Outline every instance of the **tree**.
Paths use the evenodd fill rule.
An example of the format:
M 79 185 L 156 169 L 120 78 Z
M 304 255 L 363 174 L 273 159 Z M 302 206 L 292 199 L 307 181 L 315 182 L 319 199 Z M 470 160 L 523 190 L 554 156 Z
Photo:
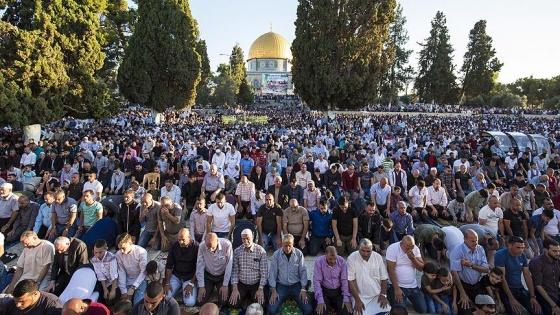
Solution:
M 240 83 L 239 91 L 236 96 L 236 99 L 238 104 L 246 105 L 253 104 L 254 100 L 254 95 L 250 86 L 247 82 L 246 80 L 242 80 L 241 85 Z
M 492 45 L 492 38 L 486 32 L 486 20 L 480 20 L 475 24 L 474 28 L 470 31 L 469 40 L 467 47 L 467 51 L 464 56 L 464 62 L 461 70 L 464 75 L 462 91 L 462 95 L 468 100 L 481 96 L 487 96 L 494 87 L 499 72 L 503 65 L 495 56 L 496 52 Z
M 198 28 L 195 20 L 191 15 L 188 0 L 170 0 L 164 1 L 138 0 L 138 19 L 133 33 L 125 50 L 125 56 L 119 69 L 118 78 L 119 86 L 123 94 L 129 101 L 147 106 L 158 112 L 164 112 L 168 107 L 182 108 L 193 105 L 196 97 L 196 88 L 201 76 L 201 58 L 196 50 L 198 35 Z
M 213 80 L 216 86 L 215 87 L 214 92 L 211 97 L 211 101 L 213 106 L 234 105 L 235 103 L 235 95 L 234 91 L 235 87 L 235 82 L 228 76 L 214 76 Z
M 49 122 L 65 115 L 69 115 L 98 118 L 106 117 L 116 111 L 115 103 L 111 101 L 106 85 L 98 78 L 97 73 L 103 65 L 104 55 L 101 49 L 99 15 L 106 10 L 106 1 L 48 1 L 22 0 L 18 1 L 3 1 L 0 6 L 5 8 L 0 26 L 0 73 L 3 77 L 3 89 L 13 91 L 21 105 L 28 110 L 6 112 L 7 119 L 15 123 L 30 124 Z
M 440 104 L 453 104 L 457 102 L 458 95 L 458 91 L 452 58 L 452 54 L 454 50 L 450 43 L 450 38 L 446 24 L 446 19 L 443 13 L 438 11 L 435 17 L 431 22 L 432 28 L 429 36 L 424 43 L 419 43 L 422 47 L 419 57 L 418 75 L 415 82 L 415 88 L 419 97 L 426 102 L 434 101 Z
M 404 26 L 406 22 L 406 18 L 403 16 L 402 7 L 399 3 L 395 10 L 395 21 L 390 25 L 389 32 L 389 37 L 387 45 L 390 50 L 394 53 L 394 57 L 390 67 L 383 77 L 380 91 L 381 99 L 392 103 L 392 100 L 396 100 L 398 96 L 398 92 L 403 90 L 407 84 L 407 80 L 415 73 L 412 67 L 407 64 L 412 51 L 405 48 L 405 46 L 409 39 L 408 33 Z
M 546 91 L 547 93 L 548 80 L 535 78 L 532 76 L 525 78 L 521 78 L 517 80 L 513 83 L 509 85 L 509 88 L 512 93 L 522 97 L 525 97 L 527 101 L 526 105 L 534 107 L 537 106 L 541 106 L 543 102 L 547 98 Z
M 492 97 L 490 103 L 492 106 L 497 107 L 522 107 L 524 103 L 524 98 L 514 94 L 509 91 L 505 91 L 500 93 L 499 93 Z
M 297 11 L 296 28 L 296 36 L 292 44 L 293 61 L 292 72 L 294 85 L 298 94 L 312 109 L 327 110 L 337 108 L 357 108 L 362 107 L 375 100 L 378 94 L 381 78 L 391 64 L 393 55 L 386 44 L 389 36 L 389 26 L 394 20 L 396 0 L 374 0 L 368 1 L 358 0 L 336 1 L 300 0 Z
M 196 48 L 197 53 L 201 56 L 201 78 L 197 86 L 196 91 L 196 103 L 200 105 L 207 105 L 210 101 L 210 97 L 211 91 L 209 86 L 212 74 L 210 67 L 210 63 L 207 52 L 207 48 L 205 40 L 200 39 L 197 43 Z
M 246 68 L 244 59 L 244 55 L 243 51 L 239 45 L 240 44 L 236 44 L 233 48 L 231 54 L 229 58 L 230 72 L 229 74 L 235 84 L 235 93 L 239 93 L 239 89 L 242 82 L 246 80 Z

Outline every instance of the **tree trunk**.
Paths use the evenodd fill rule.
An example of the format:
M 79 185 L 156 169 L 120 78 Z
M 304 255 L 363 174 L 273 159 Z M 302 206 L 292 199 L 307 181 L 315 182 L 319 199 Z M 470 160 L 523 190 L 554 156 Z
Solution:
M 28 144 L 30 139 L 33 139 L 35 143 L 38 143 L 41 138 L 41 125 L 39 124 L 35 124 L 31 125 L 28 125 L 23 127 L 24 137 L 24 144 L 26 145 Z

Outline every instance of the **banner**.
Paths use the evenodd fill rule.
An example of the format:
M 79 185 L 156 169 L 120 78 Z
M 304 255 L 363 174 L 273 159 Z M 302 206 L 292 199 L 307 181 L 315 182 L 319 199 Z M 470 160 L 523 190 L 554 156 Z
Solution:
M 263 82 L 262 87 L 263 85 L 262 94 L 287 94 L 288 87 L 288 83 L 289 79 L 287 74 L 263 74 Z

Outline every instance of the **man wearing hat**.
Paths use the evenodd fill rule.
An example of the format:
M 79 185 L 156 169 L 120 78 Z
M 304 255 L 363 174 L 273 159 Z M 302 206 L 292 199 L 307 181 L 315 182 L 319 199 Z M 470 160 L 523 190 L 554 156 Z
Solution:
M 225 154 L 222 153 L 221 149 L 216 149 L 214 154 L 213 154 L 211 162 L 213 163 L 211 164 L 215 164 L 218 166 L 218 170 L 219 172 L 223 172 L 224 167 L 225 163 Z
M 480 294 L 476 296 L 475 301 L 475 305 L 476 309 L 473 313 L 473 315 L 492 315 L 496 314 L 496 308 L 494 300 L 488 295 L 484 295 Z

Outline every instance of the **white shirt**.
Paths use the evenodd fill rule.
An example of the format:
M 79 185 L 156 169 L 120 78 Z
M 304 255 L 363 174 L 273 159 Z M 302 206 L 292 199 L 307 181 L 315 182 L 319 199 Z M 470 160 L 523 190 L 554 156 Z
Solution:
M 382 257 L 377 252 L 372 252 L 368 261 L 365 261 L 360 254 L 358 250 L 349 255 L 347 259 L 348 281 L 351 281 L 355 280 L 358 288 L 359 294 L 361 299 L 371 299 L 378 296 L 381 292 L 381 281 L 389 279 L 385 263 Z
M 118 284 L 121 292 L 126 292 L 129 285 L 137 287 L 143 282 L 146 276 L 147 255 L 147 251 L 143 248 L 137 245 L 132 245 L 132 250 L 128 254 L 124 254 L 122 250 L 118 250 L 115 255 L 116 255 L 118 268 Z
M 446 207 L 448 203 L 447 196 L 444 189 L 440 186 L 437 192 L 434 187 L 430 186 L 427 190 L 428 192 L 427 205 L 439 205 L 445 207 Z
M 418 288 L 416 277 L 416 269 L 407 255 L 402 249 L 399 242 L 391 244 L 387 249 L 386 254 L 386 260 L 388 261 L 395 262 L 396 264 L 395 270 L 394 270 L 399 287 L 404 288 Z M 415 257 L 421 257 L 419 248 L 415 244 L 413 251 Z
M 217 165 L 218 166 L 218 170 L 219 172 L 223 172 L 223 170 L 225 163 L 225 154 L 221 153 L 220 154 L 216 153 L 215 153 L 212 158 L 212 163 Z
M 424 197 L 428 196 L 428 191 L 426 187 L 422 188 L 423 189 L 418 189 L 418 186 L 414 185 L 416 186 L 412 187 L 409 191 L 409 196 L 411 197 L 412 205 L 410 205 L 414 208 L 423 208 L 427 205 L 424 202 Z
M 24 166 L 27 165 L 35 165 L 36 161 L 37 158 L 35 153 L 31 152 L 29 153 L 23 153 L 21 157 L 20 164 Z
M 177 185 L 173 185 L 171 189 L 172 190 L 168 190 L 166 186 L 162 187 L 161 190 L 161 197 L 168 196 L 171 198 L 172 202 L 180 205 L 181 203 L 181 190 Z
M 323 160 L 317 159 L 314 163 L 314 168 L 319 168 L 320 173 L 323 174 L 327 171 L 328 167 L 328 161 L 324 159 Z
M 504 218 L 503 217 L 503 212 L 501 208 L 497 207 L 493 210 L 487 205 L 480 209 L 478 217 L 480 221 L 480 219 L 486 219 L 486 223 L 485 225 L 497 234 L 499 230 L 499 220 Z
M 464 242 L 464 236 L 460 229 L 456 227 L 452 226 L 444 226 L 446 227 L 442 227 L 442 231 L 446 234 L 443 240 L 445 245 L 448 250 L 451 250 L 456 246 Z
M 225 202 L 223 207 L 220 209 L 216 203 L 210 205 L 207 211 L 207 216 L 213 217 L 211 231 L 214 232 L 218 232 L 222 233 L 229 232 L 230 230 L 231 223 L 229 219 L 230 216 L 235 216 L 236 212 L 235 208 L 229 202 Z
M 557 236 L 560 232 L 558 226 L 558 224 L 560 220 L 560 211 L 556 209 L 553 210 L 554 214 L 553 218 L 549 221 L 549 223 L 544 226 L 544 230 L 545 234 L 552 236 Z M 537 215 L 541 215 L 543 211 L 542 207 L 533 212 L 533 216 Z
M 93 181 L 95 182 L 85 181 L 83 187 L 83 191 L 90 190 L 91 190 L 95 193 L 95 197 L 97 201 L 97 199 L 98 193 L 102 193 L 103 189 L 103 187 L 101 183 L 99 181 L 95 180 Z

